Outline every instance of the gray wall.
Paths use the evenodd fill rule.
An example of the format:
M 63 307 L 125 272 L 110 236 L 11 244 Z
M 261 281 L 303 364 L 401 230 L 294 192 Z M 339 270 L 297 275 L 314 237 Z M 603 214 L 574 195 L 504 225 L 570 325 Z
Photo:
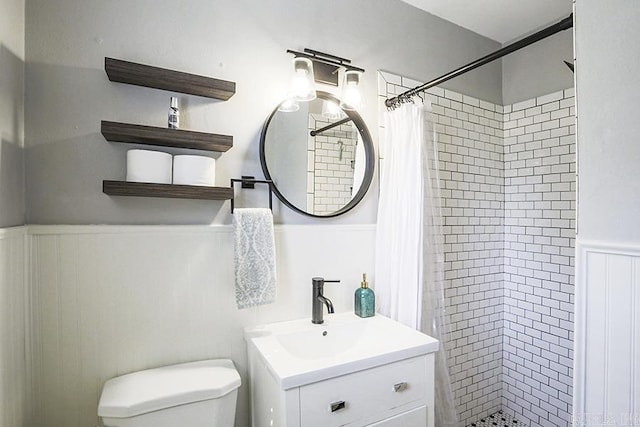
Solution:
M 504 57 L 502 61 L 502 83 L 503 105 L 514 103 L 533 98 L 542 95 L 559 91 L 573 86 L 573 74 L 563 62 L 565 60 L 569 62 L 573 61 L 573 30 L 565 30 Z
M 637 173 L 640 160 L 640 120 L 640 94 L 638 80 L 640 69 L 638 42 L 640 38 L 640 4 L 634 0 L 577 0 L 575 41 L 577 73 L 576 78 L 578 167 L 577 251 L 576 291 L 576 329 L 574 405 L 578 421 L 589 424 L 589 417 L 638 424 L 627 421 L 629 412 L 638 415 L 638 400 L 639 376 L 630 374 L 637 365 L 639 342 L 637 331 L 638 282 L 640 233 L 640 180 Z
M 0 227 L 14 226 L 24 224 L 25 214 L 24 187 L 24 70 L 25 46 L 25 5 L 24 0 L 0 0 Z
M 27 81 L 26 114 L 28 222 L 64 224 L 109 223 L 131 224 L 172 223 L 230 223 L 228 202 L 108 197 L 101 192 L 102 179 L 125 179 L 125 153 L 129 146 L 105 142 L 98 129 L 101 119 L 164 126 L 170 92 L 108 82 L 102 66 L 105 55 L 237 81 L 237 94 L 226 103 L 197 97 L 181 96 L 183 128 L 234 135 L 234 148 L 217 159 L 217 182 L 244 175 L 262 176 L 258 155 L 259 132 L 265 119 L 287 91 L 291 56 L 285 49 L 313 48 L 349 58 L 365 69 L 364 82 L 366 107 L 362 113 L 377 141 L 376 69 L 385 69 L 426 80 L 500 47 L 497 43 L 421 11 L 398 0 L 300 1 L 274 0 L 266 2 L 245 0 L 191 1 L 188 8 L 176 7 L 176 2 L 149 0 L 93 2 L 29 0 L 26 12 Z M 495 63 L 449 83 L 454 90 L 491 101 L 501 101 L 501 63 Z M 377 188 L 376 182 L 361 205 L 337 221 L 345 223 L 374 223 L 376 218 Z M 262 206 L 265 196 L 260 190 L 238 192 L 238 205 Z M 276 220 L 281 223 L 317 222 L 276 206 Z
M 638 53 L 640 10 L 638 3 L 632 0 L 616 0 L 605 2 L 594 0 L 579 0 L 576 4 L 577 107 L 578 117 L 578 236 L 581 241 L 598 240 L 614 243 L 640 243 L 640 227 L 637 222 L 640 217 L 640 181 L 638 177 L 638 166 L 640 162 L 640 147 L 638 135 L 640 135 L 640 92 L 638 88 L 638 73 L 640 69 L 640 57 Z
M 308 163 L 307 159 L 309 131 L 309 103 L 300 103 L 300 109 L 295 112 L 277 112 L 270 122 L 265 145 L 265 155 L 271 177 L 277 185 L 280 192 L 294 205 L 305 210 L 307 203 L 307 177 Z M 311 102 L 323 102 L 319 100 Z

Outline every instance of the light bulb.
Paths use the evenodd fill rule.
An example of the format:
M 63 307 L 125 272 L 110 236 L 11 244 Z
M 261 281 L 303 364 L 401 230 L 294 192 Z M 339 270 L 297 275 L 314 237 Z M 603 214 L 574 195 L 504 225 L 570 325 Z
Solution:
M 340 107 L 345 110 L 355 110 L 362 107 L 362 95 L 359 87 L 361 72 L 357 70 L 346 70 L 344 80 L 342 91 L 342 95 Z
M 322 116 L 328 119 L 338 119 L 342 116 L 342 111 L 336 102 L 332 101 L 323 101 Z
M 294 99 L 292 98 L 288 98 L 279 105 L 278 110 L 278 111 L 285 112 L 293 112 L 298 111 L 300 107 L 299 106 L 298 102 Z
M 291 93 L 295 100 L 304 102 L 312 100 L 316 98 L 315 84 L 312 61 L 307 58 L 301 57 L 297 57 L 293 59 L 294 69 L 294 73 L 291 84 Z

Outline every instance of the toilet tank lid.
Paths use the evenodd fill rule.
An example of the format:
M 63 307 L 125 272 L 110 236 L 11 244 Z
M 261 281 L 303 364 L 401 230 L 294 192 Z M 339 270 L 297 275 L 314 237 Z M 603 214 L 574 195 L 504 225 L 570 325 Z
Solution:
M 126 418 L 175 406 L 222 397 L 240 386 L 241 382 L 240 377 L 232 361 L 228 359 L 219 359 L 194 362 L 163 367 L 136 372 L 111 379 L 106 382 L 103 388 L 98 409 L 98 415 L 102 417 L 121 418 Z

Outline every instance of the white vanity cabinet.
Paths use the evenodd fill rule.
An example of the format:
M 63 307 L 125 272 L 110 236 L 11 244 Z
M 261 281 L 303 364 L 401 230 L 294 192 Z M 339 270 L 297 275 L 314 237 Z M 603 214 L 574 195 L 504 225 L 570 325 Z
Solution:
M 299 387 L 300 401 L 300 424 L 291 424 L 307 427 L 322 427 L 347 425 L 351 426 L 372 425 L 385 426 L 404 421 L 406 416 L 424 420 L 423 424 L 413 424 L 427 427 L 428 408 L 433 406 L 433 355 L 425 355 L 393 363 Z M 332 407 L 337 410 L 332 412 Z
M 349 313 L 328 316 L 323 325 L 312 325 L 309 319 L 271 324 L 245 329 L 248 353 L 252 427 L 336 427 L 340 426 L 359 427 L 370 426 L 383 427 L 434 426 L 434 355 L 440 345 L 437 340 L 380 315 L 370 318 L 362 319 Z
M 263 363 L 250 356 L 250 375 L 253 427 L 321 427 L 344 426 L 374 426 L 379 427 L 434 426 L 434 354 L 427 354 L 296 387 L 283 391 Z

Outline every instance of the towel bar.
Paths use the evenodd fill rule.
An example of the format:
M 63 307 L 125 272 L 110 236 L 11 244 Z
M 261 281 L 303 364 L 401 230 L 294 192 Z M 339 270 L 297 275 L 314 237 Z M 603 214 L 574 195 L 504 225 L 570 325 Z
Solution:
M 234 184 L 239 182 L 242 183 L 241 188 L 251 189 L 255 188 L 255 184 L 268 184 L 269 190 L 269 209 L 273 210 L 272 204 L 273 184 L 273 180 L 258 180 L 251 176 L 242 176 L 241 180 L 232 178 L 230 181 L 230 186 L 233 190 Z M 235 197 L 231 199 L 231 212 L 233 215 Z

